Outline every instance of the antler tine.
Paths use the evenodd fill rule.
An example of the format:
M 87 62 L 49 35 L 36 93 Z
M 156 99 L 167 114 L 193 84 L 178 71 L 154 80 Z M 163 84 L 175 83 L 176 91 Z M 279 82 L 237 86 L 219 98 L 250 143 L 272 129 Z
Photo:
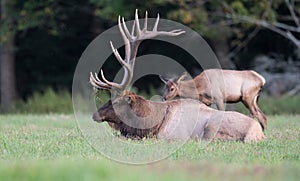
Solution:
M 132 77 L 132 69 L 131 65 L 123 60 L 120 55 L 117 49 L 115 49 L 112 43 L 113 42 L 110 42 L 111 46 L 112 49 L 115 56 L 121 65 L 124 66 L 124 77 L 120 85 L 120 87 L 125 88 L 126 88 L 128 82 L 130 82 Z M 129 75 L 129 80 L 128 78 Z
M 124 87 L 122 85 L 112 82 L 108 81 L 105 77 L 102 69 L 100 70 L 101 76 L 104 82 L 110 86 L 118 89 L 122 89 Z
M 104 84 L 99 78 L 97 74 L 98 73 L 94 73 L 94 80 L 95 78 L 97 82 L 98 81 Z
M 128 63 L 123 60 L 118 51 L 116 48 L 114 48 L 113 44 L 110 40 L 110 44 L 113 52 L 115 56 L 119 62 L 120 64 L 125 66 L 125 68 L 130 69 L 130 67 Z
M 135 21 L 133 21 L 133 23 L 131 33 L 132 38 L 134 35 L 135 25 Z
M 127 27 L 125 21 L 124 17 L 122 17 L 122 22 L 123 28 L 125 31 L 125 33 L 128 39 L 129 37 L 131 40 L 131 36 Z
M 160 17 L 158 12 L 157 16 L 154 27 L 153 26 L 153 31 L 156 32 L 157 30 L 158 25 Z
M 120 15 L 118 19 L 118 24 L 119 30 L 120 32 L 125 45 L 125 56 L 126 54 L 125 61 L 128 62 L 129 62 L 130 58 L 131 57 L 127 55 L 130 55 L 131 50 L 130 49 L 130 44 L 129 40 L 126 36 L 122 27 L 120 17 Z
M 144 26 L 143 31 L 146 32 L 147 31 L 148 17 L 148 13 L 146 10 L 145 15 Z
M 98 76 L 97 75 L 96 73 L 94 78 L 94 76 L 91 71 L 90 73 L 90 82 L 95 88 L 109 90 L 107 89 L 111 89 L 111 86 L 108 85 L 99 80 Z
M 137 37 L 137 41 L 141 42 L 142 40 L 149 39 L 159 36 L 177 36 L 186 32 L 179 29 L 170 31 L 169 32 L 165 31 L 157 31 L 158 23 L 159 25 L 160 16 L 161 15 L 157 14 L 157 17 L 152 31 L 147 31 L 148 15 L 147 11 L 145 14 L 145 19 L 144 28 L 145 29 L 141 30 L 138 28 L 139 26 L 138 15 L 136 11 L 136 15 L 135 20 L 136 24 L 138 24 L 137 30 L 138 34 Z
M 138 9 L 136 9 L 135 18 L 136 25 L 136 29 L 137 37 L 139 38 L 141 34 L 140 30 L 140 26 L 138 16 Z
M 146 38 L 151 38 L 157 36 L 177 36 L 186 32 L 180 29 L 177 30 L 173 30 L 169 32 L 165 31 L 159 31 L 152 35 L 148 35 L 148 37 Z

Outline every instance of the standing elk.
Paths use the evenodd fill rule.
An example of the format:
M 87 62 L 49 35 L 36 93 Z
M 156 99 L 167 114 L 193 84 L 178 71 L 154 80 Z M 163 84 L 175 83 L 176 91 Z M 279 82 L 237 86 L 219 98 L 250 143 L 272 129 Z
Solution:
M 190 98 L 199 100 L 205 104 L 209 106 L 214 102 L 219 110 L 225 110 L 224 102 L 229 103 L 235 103 L 241 101 L 250 111 L 250 117 L 257 117 L 263 129 L 267 129 L 267 119 L 263 112 L 260 109 L 257 104 L 259 95 L 261 89 L 265 83 L 265 79 L 260 75 L 256 72 L 251 70 L 247 71 L 226 70 L 218 69 L 207 69 L 193 79 L 189 80 L 184 80 L 187 76 L 186 72 L 180 77 L 176 80 L 171 79 L 167 79 L 160 75 L 161 80 L 165 83 L 165 89 L 163 95 L 163 100 L 169 100 L 177 96 L 184 98 Z
M 142 40 L 155 37 L 160 35 L 169 36 L 176 36 L 185 32 L 177 29 L 169 32 L 157 31 L 159 16 L 158 16 L 152 31 L 147 31 L 147 14 L 146 12 L 144 28 L 141 31 L 140 28 L 137 11 L 136 12 L 135 19 L 131 34 L 129 33 L 123 18 L 121 24 L 119 16 L 118 26 L 125 44 L 125 59 L 123 60 L 116 49 L 111 45 L 114 55 L 123 67 L 125 71 L 123 79 L 120 83 L 110 82 L 105 77 L 101 69 L 101 81 L 97 74 L 90 74 L 90 82 L 95 89 L 113 90 L 116 96 L 113 97 L 93 114 L 93 120 L 100 123 L 106 121 L 113 128 L 120 131 L 122 135 L 140 138 L 147 136 L 154 136 L 160 139 L 213 139 L 213 138 L 225 140 L 258 141 L 265 138 L 264 134 L 258 122 L 251 118 L 236 112 L 226 112 L 212 109 L 199 101 L 190 99 L 184 99 L 161 102 L 157 102 L 146 100 L 142 97 L 125 90 L 132 81 L 134 64 L 136 59 L 136 54 L 138 47 Z

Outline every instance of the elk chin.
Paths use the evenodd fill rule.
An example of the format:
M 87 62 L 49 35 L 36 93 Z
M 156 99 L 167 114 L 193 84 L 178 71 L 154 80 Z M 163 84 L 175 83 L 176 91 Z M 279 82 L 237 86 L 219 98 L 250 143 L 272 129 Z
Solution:
M 164 98 L 165 100 L 165 101 L 173 99 L 175 97 L 177 96 L 175 96 L 171 95 L 173 96 L 168 96 Z

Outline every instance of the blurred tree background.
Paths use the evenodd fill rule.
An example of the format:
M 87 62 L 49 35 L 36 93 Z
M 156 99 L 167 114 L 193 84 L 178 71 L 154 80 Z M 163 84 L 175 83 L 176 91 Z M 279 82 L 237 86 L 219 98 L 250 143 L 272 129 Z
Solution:
M 129 20 L 133 19 L 135 9 L 139 9 L 140 14 L 148 9 L 149 17 L 155 17 L 158 12 L 162 18 L 176 21 L 190 27 L 204 37 L 216 53 L 223 68 L 243 70 L 244 69 L 253 69 L 264 75 L 269 83 L 268 93 L 277 96 L 287 93 L 296 94 L 300 89 L 299 75 L 300 65 L 300 55 L 298 38 L 300 31 L 300 25 L 298 17 L 300 13 L 300 2 L 291 0 L 254 0 L 250 1 L 244 0 L 176 0 L 1 0 L 0 49 L 0 83 L 1 95 L 0 100 L 2 105 L 6 106 L 17 100 L 26 100 L 30 97 L 50 89 L 56 92 L 62 90 L 71 91 L 72 78 L 77 62 L 87 45 L 98 35 L 105 30 L 115 25 L 119 14 Z M 200 68 L 194 66 L 192 61 L 186 61 L 185 55 L 174 54 L 174 52 L 166 48 L 165 52 L 178 61 L 183 60 L 186 66 L 194 76 L 200 73 Z M 155 51 L 141 47 L 140 54 L 145 54 Z M 162 85 L 157 78 L 150 82 L 153 86 Z M 119 69 L 118 65 L 109 65 L 109 69 Z M 147 41 L 149 45 L 157 42 Z M 147 85 L 144 89 L 150 89 Z

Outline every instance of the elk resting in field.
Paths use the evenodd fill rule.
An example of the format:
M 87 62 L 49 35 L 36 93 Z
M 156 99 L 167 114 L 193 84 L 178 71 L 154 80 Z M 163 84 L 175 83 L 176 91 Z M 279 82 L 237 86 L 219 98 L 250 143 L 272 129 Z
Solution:
M 138 47 L 142 40 L 161 35 L 168 36 L 176 36 L 185 32 L 178 30 L 174 30 L 169 32 L 157 31 L 157 27 L 159 20 L 158 16 L 152 31 L 147 31 L 147 12 L 146 14 L 144 28 L 140 31 L 138 16 L 136 11 L 135 19 L 131 34 L 129 33 L 123 18 L 121 23 L 119 17 L 119 29 L 125 44 L 125 59 L 123 60 L 116 49 L 111 45 L 114 54 L 117 59 L 124 68 L 124 77 L 120 84 L 108 81 L 104 76 L 102 69 L 101 72 L 101 79 L 95 74 L 90 73 L 90 83 L 97 89 L 111 90 L 115 93 L 113 97 L 93 114 L 94 121 L 101 122 L 107 121 L 112 128 L 121 131 L 122 135 L 140 138 L 151 135 L 164 139 L 187 139 L 194 138 L 205 139 L 218 138 L 226 140 L 258 141 L 265 138 L 264 134 L 258 122 L 251 118 L 236 112 L 227 112 L 215 110 L 210 108 L 197 100 L 187 99 L 175 100 L 163 102 L 157 102 L 149 101 L 133 93 L 126 91 L 126 89 L 132 80 L 134 64 L 136 59 L 136 54 Z
M 215 110 L 196 100 L 188 99 L 180 99 L 162 102 L 157 102 L 146 100 L 142 97 L 129 92 L 125 92 L 124 95 L 109 101 L 101 107 L 98 111 L 93 114 L 93 119 L 98 122 L 102 122 L 107 121 L 111 127 L 120 131 L 122 135 L 131 137 L 140 138 L 151 136 L 155 136 L 160 139 L 174 140 L 197 139 L 209 140 L 213 139 L 228 140 L 239 140 L 244 142 L 257 141 L 264 139 L 265 137 L 261 127 L 257 121 L 249 117 L 237 112 L 223 111 Z
M 260 75 L 256 72 L 251 70 L 249 71 L 223 70 L 221 69 L 207 69 L 193 79 L 189 80 L 184 80 L 188 74 L 184 74 L 176 80 L 171 79 L 167 79 L 161 76 L 160 75 L 161 80 L 165 83 L 165 89 L 163 95 L 163 100 L 169 100 L 177 96 L 184 98 L 190 98 L 199 100 L 208 106 L 215 103 L 219 110 L 225 110 L 224 102 L 229 103 L 235 103 L 241 101 L 250 111 L 250 117 L 256 117 L 259 121 L 263 129 L 267 129 L 267 119 L 263 112 L 260 109 L 257 104 L 260 91 L 262 87 L 265 83 L 265 79 Z

